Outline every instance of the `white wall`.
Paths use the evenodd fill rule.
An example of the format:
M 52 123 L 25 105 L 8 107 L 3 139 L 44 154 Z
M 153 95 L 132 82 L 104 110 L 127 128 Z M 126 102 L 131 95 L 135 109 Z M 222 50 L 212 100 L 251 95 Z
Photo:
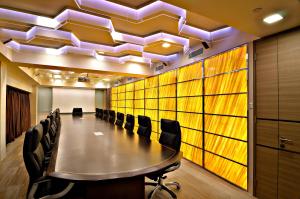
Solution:
M 53 92 L 52 96 L 53 98 L 52 102 L 53 104 L 52 109 L 59 108 L 60 108 L 61 113 L 72 113 L 73 108 L 82 108 L 84 113 L 85 112 L 95 112 L 95 90 L 93 89 L 88 89 L 68 88 L 53 88 Z

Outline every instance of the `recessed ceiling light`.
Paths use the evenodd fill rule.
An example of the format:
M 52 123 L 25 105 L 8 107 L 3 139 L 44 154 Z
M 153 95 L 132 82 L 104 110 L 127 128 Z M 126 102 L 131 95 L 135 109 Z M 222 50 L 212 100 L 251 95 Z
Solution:
M 110 81 L 110 79 L 108 78 L 105 78 L 101 80 L 105 81 Z
M 56 79 L 59 79 L 63 76 L 56 74 L 52 76 Z
M 104 52 L 102 51 L 98 51 L 98 54 L 104 54 Z
M 168 48 L 172 45 L 170 43 L 165 42 L 161 45 L 163 46 L 161 47 Z
M 53 73 L 56 74 L 60 74 L 61 71 L 59 70 L 49 70 Z
M 281 14 L 275 13 L 277 14 L 273 14 L 268 16 L 263 19 L 264 22 L 268 24 L 272 24 L 277 22 L 283 19 L 283 16 Z

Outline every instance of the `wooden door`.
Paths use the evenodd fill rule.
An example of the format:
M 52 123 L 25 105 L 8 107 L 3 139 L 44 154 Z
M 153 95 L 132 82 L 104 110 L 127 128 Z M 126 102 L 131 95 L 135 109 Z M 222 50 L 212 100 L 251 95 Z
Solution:
M 294 31 L 283 35 L 278 38 L 278 63 L 279 85 L 279 119 L 282 120 L 300 121 L 300 31 Z
M 279 151 L 279 165 L 278 170 L 279 168 L 278 175 L 278 199 L 300 199 L 300 154 L 284 151 Z
M 277 168 L 278 162 L 278 151 L 265 147 L 261 146 L 257 146 L 256 149 L 257 153 L 256 160 L 256 196 L 260 199 L 276 199 L 277 197 L 277 184 L 278 166 Z

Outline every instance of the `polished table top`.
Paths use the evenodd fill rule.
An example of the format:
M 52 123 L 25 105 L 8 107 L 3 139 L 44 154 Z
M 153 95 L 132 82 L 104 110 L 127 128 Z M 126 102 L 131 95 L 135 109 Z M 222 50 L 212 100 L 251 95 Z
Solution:
M 93 114 L 85 115 L 81 118 L 72 117 L 71 115 L 61 115 L 62 122 L 58 146 L 54 150 L 47 173 L 51 176 L 72 180 L 80 180 L 91 181 L 115 179 L 143 175 L 156 171 L 174 163 L 180 159 L 182 154 L 161 145 L 156 141 L 148 141 L 135 133 L 128 133 L 123 129 L 97 118 Z

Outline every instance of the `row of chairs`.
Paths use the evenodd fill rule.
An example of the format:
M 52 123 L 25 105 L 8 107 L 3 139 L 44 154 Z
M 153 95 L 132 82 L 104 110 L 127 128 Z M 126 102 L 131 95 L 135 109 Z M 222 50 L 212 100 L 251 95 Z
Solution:
M 72 188 L 74 184 L 46 176 L 45 172 L 48 167 L 49 162 L 52 155 L 52 150 L 56 147 L 60 131 L 61 125 L 60 111 L 61 110 L 57 109 L 52 112 L 48 114 L 46 118 L 40 121 L 40 123 L 28 129 L 25 135 L 23 147 L 23 157 L 26 169 L 29 175 L 29 184 L 27 192 L 27 198 L 31 199 L 36 198 L 40 198 L 44 197 L 55 198 L 62 197 L 68 193 Z
M 159 139 L 159 143 L 175 150 L 178 152 L 180 151 L 181 141 L 181 132 L 180 125 L 178 121 L 165 119 L 161 119 L 161 134 Z M 179 161 L 159 171 L 147 176 L 147 177 L 156 182 L 147 182 L 146 185 L 154 186 L 155 187 L 148 196 L 148 198 L 153 198 L 155 193 L 159 190 L 164 190 L 168 192 L 173 198 L 177 198 L 176 194 L 166 186 L 174 185 L 179 190 L 181 185 L 177 182 L 171 182 L 165 183 L 162 181 L 168 177 L 164 174 L 177 170 L 180 166 L 180 161 Z M 96 111 L 96 116 L 120 127 L 123 128 L 124 118 L 124 114 L 117 111 L 117 116 L 115 119 L 115 111 L 111 110 L 105 110 L 99 109 L 97 115 L 97 108 Z M 138 118 L 138 125 L 137 135 L 145 137 L 150 140 L 152 129 L 151 118 L 147 116 L 143 116 L 139 115 Z M 126 122 L 124 126 L 125 129 L 130 132 L 133 132 L 135 123 L 135 119 L 133 115 L 127 114 L 126 117 Z M 106 111 L 108 116 L 106 117 L 103 116 Z M 101 118 L 102 112 L 103 114 Z

